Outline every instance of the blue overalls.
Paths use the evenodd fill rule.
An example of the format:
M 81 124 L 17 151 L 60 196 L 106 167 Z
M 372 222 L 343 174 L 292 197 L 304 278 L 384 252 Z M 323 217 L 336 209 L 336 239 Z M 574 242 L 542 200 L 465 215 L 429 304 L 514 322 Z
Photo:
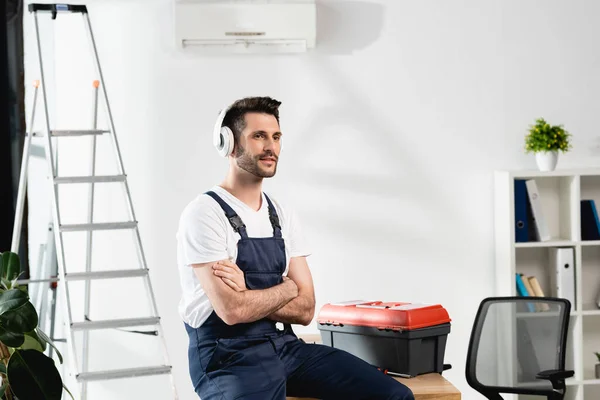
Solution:
M 348 353 L 328 346 L 305 343 L 297 338 L 289 324 L 285 324 L 283 330 L 277 329 L 274 321 L 267 319 L 234 325 L 228 325 L 213 311 L 205 323 L 195 329 L 185 324 L 190 339 L 188 355 L 190 375 L 196 392 L 202 400 L 285 400 L 286 396 L 310 397 L 328 400 L 338 399 L 375 400 L 413 400 L 413 395 L 408 388 L 364 361 Z M 286 267 L 285 248 L 277 213 L 270 199 L 266 196 L 270 221 L 273 228 L 273 236 L 264 238 L 249 238 L 244 223 L 234 210 L 215 193 L 211 191 L 206 193 L 219 203 L 233 228 L 240 235 L 236 264 L 244 273 L 246 286 L 249 290 L 264 289 L 280 284 Z

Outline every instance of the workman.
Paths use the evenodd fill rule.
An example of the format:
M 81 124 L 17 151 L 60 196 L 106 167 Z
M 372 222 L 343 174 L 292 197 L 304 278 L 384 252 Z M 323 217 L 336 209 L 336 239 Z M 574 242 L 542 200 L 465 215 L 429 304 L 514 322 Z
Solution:
M 306 258 L 310 254 L 302 237 L 300 222 L 293 211 L 262 191 L 263 178 L 274 177 L 278 165 L 282 141 L 279 119 L 280 101 L 267 97 L 248 97 L 236 101 L 220 112 L 213 134 L 214 145 L 221 155 L 228 158 L 229 170 L 222 183 L 195 197 L 181 213 L 177 235 L 177 253 L 182 295 L 179 310 L 189 337 L 189 373 L 196 392 L 202 400 L 231 400 L 235 399 L 284 400 L 288 396 L 351 400 L 414 400 L 410 389 L 363 360 L 347 352 L 329 346 L 305 343 L 294 334 L 291 324 L 309 325 L 314 316 L 315 298 L 312 278 Z

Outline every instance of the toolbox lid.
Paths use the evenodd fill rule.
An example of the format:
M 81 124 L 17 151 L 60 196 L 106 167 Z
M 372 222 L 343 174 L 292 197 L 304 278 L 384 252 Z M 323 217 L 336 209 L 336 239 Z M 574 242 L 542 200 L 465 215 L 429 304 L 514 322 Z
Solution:
M 338 303 L 327 304 L 322 307 L 317 318 L 318 324 L 368 326 L 383 329 L 403 331 L 429 327 L 451 322 L 448 311 L 439 304 L 432 305 L 401 302 L 389 302 L 357 300 Z

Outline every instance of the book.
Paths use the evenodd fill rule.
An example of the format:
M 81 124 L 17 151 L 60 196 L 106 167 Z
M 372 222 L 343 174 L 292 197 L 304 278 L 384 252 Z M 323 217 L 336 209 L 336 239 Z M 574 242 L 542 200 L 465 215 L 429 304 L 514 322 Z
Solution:
M 532 295 L 528 290 L 527 286 L 524 281 L 522 274 L 516 273 L 516 277 L 517 293 L 520 296 L 527 297 L 531 297 Z M 534 303 L 527 303 L 527 306 L 530 312 L 535 312 L 536 308 Z
M 535 276 L 531 276 L 527 278 L 529 282 L 535 296 L 538 297 L 545 297 L 545 295 L 543 291 L 539 282 Z M 546 303 L 538 303 L 538 307 L 537 307 L 539 311 L 549 311 L 550 309 L 549 305 Z

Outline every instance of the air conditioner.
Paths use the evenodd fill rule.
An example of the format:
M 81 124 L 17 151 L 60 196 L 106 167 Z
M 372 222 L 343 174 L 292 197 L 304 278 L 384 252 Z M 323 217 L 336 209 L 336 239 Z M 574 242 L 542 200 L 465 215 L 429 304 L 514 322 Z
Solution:
M 286 53 L 303 52 L 315 47 L 316 37 L 316 0 L 248 0 L 175 0 L 175 32 L 177 44 L 184 49 L 190 49 L 231 53 Z

